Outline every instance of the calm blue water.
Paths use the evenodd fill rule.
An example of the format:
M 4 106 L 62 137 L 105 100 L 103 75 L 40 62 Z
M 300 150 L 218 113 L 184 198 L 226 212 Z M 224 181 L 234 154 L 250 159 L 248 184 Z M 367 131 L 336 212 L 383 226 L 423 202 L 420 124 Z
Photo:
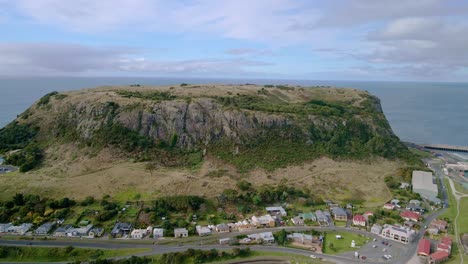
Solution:
M 0 127 L 4 126 L 25 110 L 35 101 L 47 93 L 55 90 L 60 91 L 84 88 L 90 88 L 102 85 L 124 85 L 137 83 L 144 85 L 175 85 L 183 82 L 192 84 L 211 83 L 228 83 L 237 84 L 241 83 L 274 84 L 324 85 L 355 88 L 367 90 L 381 99 L 384 111 L 394 131 L 402 140 L 417 143 L 446 144 L 468 146 L 468 83 L 433 83 L 411 82 L 377 82 L 355 81 L 336 81 L 262 80 L 247 79 L 243 80 L 225 79 L 194 79 L 172 78 L 138 78 L 35 78 L 13 79 L 0 79 Z

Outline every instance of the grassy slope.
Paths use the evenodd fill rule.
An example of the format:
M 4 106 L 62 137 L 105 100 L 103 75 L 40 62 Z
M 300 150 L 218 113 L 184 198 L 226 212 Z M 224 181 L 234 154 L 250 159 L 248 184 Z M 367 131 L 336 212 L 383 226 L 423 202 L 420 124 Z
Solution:
M 108 250 L 82 249 L 77 247 L 68 253 L 64 253 L 65 248 L 37 247 L 18 247 L 15 255 L 10 254 L 5 257 L 0 258 L 0 262 L 6 262 L 10 261 L 21 262 L 51 262 L 74 261 L 85 261 L 97 258 L 102 259 L 120 256 L 125 256 L 144 252 L 149 250 L 147 249 L 130 249 Z

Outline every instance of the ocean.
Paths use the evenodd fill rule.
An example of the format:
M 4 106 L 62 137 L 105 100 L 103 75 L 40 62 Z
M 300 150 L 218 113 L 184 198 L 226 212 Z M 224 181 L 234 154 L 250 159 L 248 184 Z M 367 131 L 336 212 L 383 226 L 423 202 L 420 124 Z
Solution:
M 405 82 L 357 81 L 315 81 L 311 80 L 235 79 L 171 78 L 146 78 L 137 77 L 133 78 L 33 78 L 11 79 L 0 79 L 0 127 L 4 126 L 13 120 L 33 103 L 48 92 L 55 91 L 62 91 L 108 85 L 126 85 L 130 84 L 153 85 L 176 85 L 182 83 L 198 84 L 209 83 L 220 83 L 239 84 L 244 83 L 267 84 L 291 84 L 307 86 L 320 85 L 361 89 L 366 90 L 380 98 L 384 112 L 394 132 L 404 141 L 422 144 L 445 144 L 463 146 L 468 146 L 468 83 Z

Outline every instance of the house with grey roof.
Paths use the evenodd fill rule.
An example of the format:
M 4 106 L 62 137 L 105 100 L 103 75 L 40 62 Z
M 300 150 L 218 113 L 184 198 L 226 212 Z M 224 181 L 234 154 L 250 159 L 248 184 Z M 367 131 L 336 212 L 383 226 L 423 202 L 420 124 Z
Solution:
M 112 238 L 113 237 L 121 236 L 120 237 L 131 235 L 130 234 L 133 228 L 132 224 L 128 223 L 119 222 L 117 223 L 116 223 L 111 231 Z
M 57 223 L 55 222 L 46 222 L 37 228 L 34 233 L 37 235 L 47 235 L 55 225 Z
M 71 229 L 73 228 L 73 226 L 69 224 L 67 225 L 58 227 L 55 231 L 54 234 L 54 236 L 61 237 L 67 236 L 67 232 Z

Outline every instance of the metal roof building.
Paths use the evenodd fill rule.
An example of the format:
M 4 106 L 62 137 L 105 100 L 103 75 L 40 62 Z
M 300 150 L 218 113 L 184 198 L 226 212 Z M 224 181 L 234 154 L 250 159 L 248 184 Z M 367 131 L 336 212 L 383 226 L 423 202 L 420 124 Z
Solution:
M 413 171 L 412 178 L 413 191 L 420 194 L 423 197 L 431 201 L 435 202 L 438 194 L 438 189 L 437 185 L 433 181 L 432 172 L 420 171 Z

